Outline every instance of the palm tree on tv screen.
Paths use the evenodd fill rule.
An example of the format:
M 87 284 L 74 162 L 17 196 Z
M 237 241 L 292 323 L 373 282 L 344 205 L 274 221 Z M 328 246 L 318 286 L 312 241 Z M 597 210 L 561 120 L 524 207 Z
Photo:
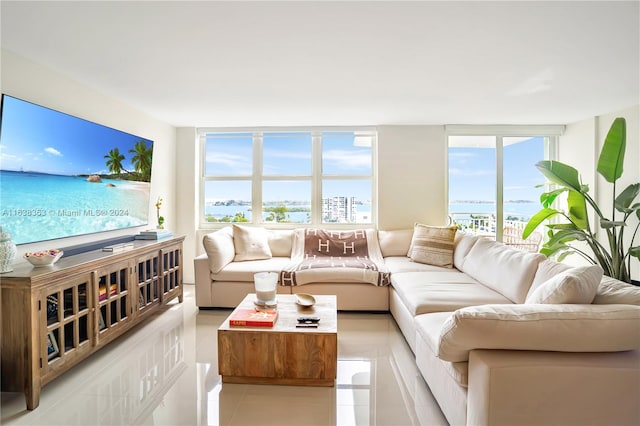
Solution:
M 135 169 L 140 175 L 142 181 L 150 182 L 151 177 L 152 155 L 152 147 L 147 147 L 145 140 L 141 140 L 135 143 L 134 148 L 130 149 L 129 152 L 134 154 L 131 161 Z
M 127 169 L 123 169 L 122 162 L 126 157 L 120 153 L 118 148 L 114 148 L 106 155 L 103 157 L 108 159 L 106 163 L 107 167 L 108 167 L 110 172 L 117 175 L 121 173 L 123 170 L 128 173 Z

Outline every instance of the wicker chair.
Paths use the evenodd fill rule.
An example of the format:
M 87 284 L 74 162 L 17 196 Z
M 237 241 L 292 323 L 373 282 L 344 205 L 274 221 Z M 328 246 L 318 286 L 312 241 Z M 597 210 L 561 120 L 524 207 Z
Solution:
M 539 232 L 534 232 L 526 239 L 522 239 L 522 230 L 514 227 L 508 226 L 503 229 L 503 244 L 529 252 L 539 252 L 542 236 Z

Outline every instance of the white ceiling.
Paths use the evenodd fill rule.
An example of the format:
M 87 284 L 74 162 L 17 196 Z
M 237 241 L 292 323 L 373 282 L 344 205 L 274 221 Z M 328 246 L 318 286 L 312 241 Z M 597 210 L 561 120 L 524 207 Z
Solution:
M 258 126 L 424 124 L 565 124 L 640 103 L 640 2 L 519 2 L 430 2 L 364 2 L 360 1 L 320 2 L 117 1 L 107 2 L 13 2 L 1 1 L 1 47 L 58 71 L 175 126 Z

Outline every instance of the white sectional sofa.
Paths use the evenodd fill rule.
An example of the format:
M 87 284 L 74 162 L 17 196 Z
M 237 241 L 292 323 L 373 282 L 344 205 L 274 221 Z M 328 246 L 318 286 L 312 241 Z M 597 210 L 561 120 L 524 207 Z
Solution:
M 414 353 L 417 366 L 450 423 L 454 425 L 640 425 L 640 288 L 601 275 L 597 268 L 572 268 L 546 259 L 543 255 L 523 252 L 489 240 L 458 232 L 455 237 L 451 268 L 417 262 L 408 257 L 416 241 L 413 229 L 377 232 L 380 250 L 391 276 L 391 285 L 386 287 L 355 283 L 316 283 L 293 287 L 280 287 L 280 291 L 338 295 L 339 310 L 389 310 Z M 264 270 L 279 271 L 288 261 L 287 252 L 293 231 L 268 231 L 272 259 L 235 262 L 233 234 L 230 227 L 205 236 L 204 244 L 208 253 L 196 259 L 196 303 L 202 307 L 233 307 L 248 293 L 253 291 L 252 273 Z
M 269 258 L 243 261 L 235 261 L 236 253 L 233 229 L 244 229 L 248 227 L 233 227 L 229 226 L 204 236 L 203 241 L 205 252 L 194 260 L 196 292 L 196 305 L 201 308 L 219 307 L 224 308 L 236 307 L 247 294 L 254 292 L 253 274 L 257 272 L 279 272 L 290 263 L 294 240 L 295 230 L 265 230 L 271 256 Z M 332 282 L 326 281 L 296 286 L 278 286 L 278 293 L 285 294 L 305 293 L 317 295 L 336 294 L 338 310 L 389 311 L 389 287 L 381 287 L 369 284 L 356 282 Z

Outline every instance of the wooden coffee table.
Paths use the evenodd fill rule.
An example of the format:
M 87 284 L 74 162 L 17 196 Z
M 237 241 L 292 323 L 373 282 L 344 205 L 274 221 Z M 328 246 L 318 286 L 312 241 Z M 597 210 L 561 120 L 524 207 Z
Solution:
M 306 386 L 334 386 L 337 367 L 337 307 L 335 295 L 323 295 L 315 296 L 316 304 L 310 308 L 296 305 L 296 295 L 277 295 L 279 317 L 273 327 L 260 327 L 230 326 L 228 317 L 218 330 L 218 371 L 222 376 L 223 383 L 240 383 Z M 296 328 L 297 320 L 299 316 L 318 316 L 320 320 L 318 328 Z M 248 294 L 237 308 L 254 308 L 255 294 Z

